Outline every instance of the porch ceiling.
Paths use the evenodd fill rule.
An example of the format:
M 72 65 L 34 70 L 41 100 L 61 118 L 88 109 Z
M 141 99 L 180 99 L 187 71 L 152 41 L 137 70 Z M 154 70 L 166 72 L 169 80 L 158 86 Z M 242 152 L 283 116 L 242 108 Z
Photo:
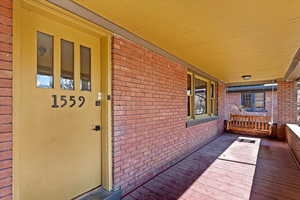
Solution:
M 226 82 L 242 82 L 241 75 L 250 74 L 253 76 L 252 81 L 275 79 L 283 77 L 300 43 L 300 14 L 298 10 L 300 4 L 300 0 L 266 0 L 262 1 L 254 0 L 243 1 L 237 0 L 218 1 L 204 0 L 186 0 L 182 1 L 166 0 L 153 0 L 149 1 L 133 0 L 105 0 L 101 1 L 89 0 L 73 0 L 133 33 L 171 53 L 172 54 L 198 67 L 202 70 Z

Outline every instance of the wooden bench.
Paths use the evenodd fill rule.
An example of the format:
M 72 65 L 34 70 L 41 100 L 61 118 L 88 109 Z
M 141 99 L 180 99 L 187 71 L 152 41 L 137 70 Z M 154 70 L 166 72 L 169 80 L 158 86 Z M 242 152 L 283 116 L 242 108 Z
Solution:
M 248 133 L 246 134 L 265 136 L 271 135 L 272 131 L 272 127 L 271 118 L 270 116 L 257 116 L 241 115 L 237 115 L 231 114 L 230 117 L 230 121 L 229 119 L 226 123 L 226 130 L 231 132 L 240 133 Z

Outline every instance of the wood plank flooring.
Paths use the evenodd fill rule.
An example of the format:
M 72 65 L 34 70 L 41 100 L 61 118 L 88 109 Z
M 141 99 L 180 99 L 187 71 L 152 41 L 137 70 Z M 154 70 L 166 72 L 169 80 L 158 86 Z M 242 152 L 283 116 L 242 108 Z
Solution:
M 290 150 L 287 143 L 265 139 L 254 139 L 260 142 L 252 145 L 259 145 L 259 149 L 258 153 L 249 143 L 237 143 L 237 139 L 241 136 L 232 134 L 224 134 L 212 142 L 192 154 L 183 160 L 146 183 L 124 197 L 123 200 L 227 200 L 300 200 L 300 171 L 291 155 Z

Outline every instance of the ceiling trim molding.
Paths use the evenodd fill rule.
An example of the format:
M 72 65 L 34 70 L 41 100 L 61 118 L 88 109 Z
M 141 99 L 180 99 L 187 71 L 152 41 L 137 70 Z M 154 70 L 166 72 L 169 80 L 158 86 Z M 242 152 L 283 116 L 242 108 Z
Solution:
M 86 20 L 104 28 L 111 32 L 121 36 L 129 40 L 142 46 L 147 49 L 159 54 L 175 62 L 184 66 L 189 70 L 195 71 L 200 75 L 212 80 L 222 82 L 224 82 L 207 73 L 195 66 L 175 56 L 163 49 L 142 38 L 120 26 L 114 23 L 94 12 L 71 0 L 47 0 L 48 2 L 53 4 L 76 15 L 85 19 Z

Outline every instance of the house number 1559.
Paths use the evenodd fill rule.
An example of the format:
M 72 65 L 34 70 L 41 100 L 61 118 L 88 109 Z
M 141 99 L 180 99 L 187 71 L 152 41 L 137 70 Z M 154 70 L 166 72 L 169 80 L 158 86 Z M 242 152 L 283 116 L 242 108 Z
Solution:
M 52 106 L 50 107 L 55 108 L 64 107 L 66 106 L 73 107 L 77 104 L 77 100 L 78 100 L 78 107 L 82 107 L 83 106 L 85 102 L 85 98 L 84 96 L 80 96 L 77 98 L 75 96 L 71 96 L 61 95 L 59 99 L 57 95 L 52 95 Z

